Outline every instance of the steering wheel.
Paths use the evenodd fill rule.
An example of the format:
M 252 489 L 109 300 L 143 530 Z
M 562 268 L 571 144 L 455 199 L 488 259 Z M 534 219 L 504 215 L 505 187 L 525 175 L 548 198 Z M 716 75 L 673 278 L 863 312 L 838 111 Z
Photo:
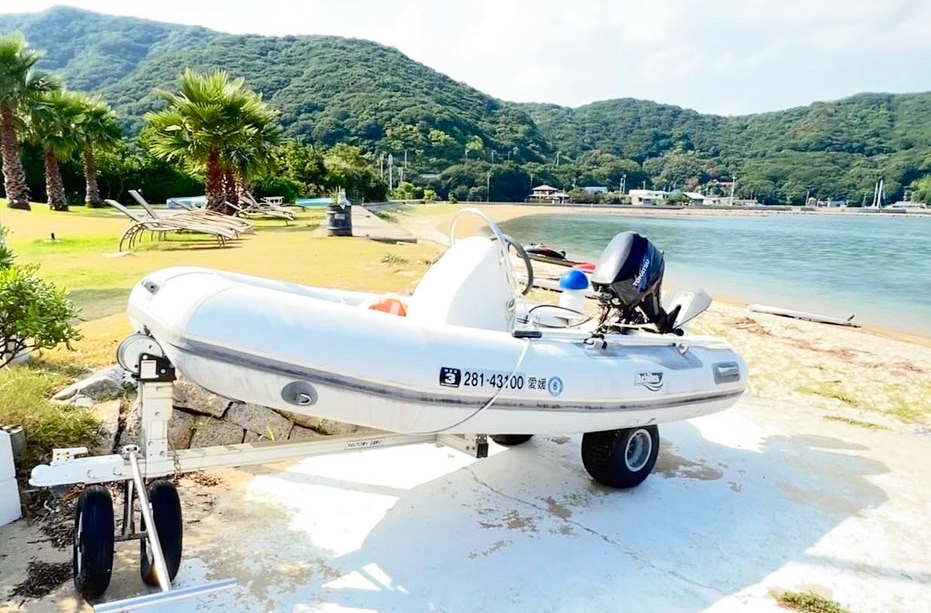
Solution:
M 521 244 L 510 236 L 503 233 L 495 221 L 478 209 L 469 207 L 461 209 L 453 217 L 450 228 L 450 246 L 454 245 L 456 241 L 455 230 L 460 217 L 470 214 L 478 217 L 483 220 L 498 242 L 500 252 L 504 260 L 508 281 L 517 294 L 517 280 L 509 254 L 509 247 L 513 246 L 524 262 L 528 277 L 524 289 L 518 293 L 524 295 L 528 294 L 532 288 L 534 278 L 531 260 Z

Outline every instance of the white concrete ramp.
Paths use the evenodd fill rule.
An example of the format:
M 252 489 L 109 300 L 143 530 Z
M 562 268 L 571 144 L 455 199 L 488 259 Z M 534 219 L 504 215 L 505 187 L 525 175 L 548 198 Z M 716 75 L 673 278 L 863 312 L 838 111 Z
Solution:
M 656 472 L 638 489 L 619 493 L 592 484 L 579 460 L 579 437 L 544 437 L 512 450 L 494 446 L 490 458 L 475 461 L 450 449 L 423 445 L 313 458 L 287 465 L 222 473 L 228 489 L 185 527 L 185 558 L 177 581 L 180 587 L 232 576 L 241 583 L 234 591 L 163 609 L 167 611 L 300 613 L 345 611 L 412 612 L 616 612 L 781 611 L 769 592 L 780 589 L 813 590 L 840 602 L 856 613 L 926 611 L 931 598 L 931 556 L 927 536 L 931 531 L 931 440 L 910 434 L 876 431 L 824 419 L 811 408 L 749 400 L 722 414 L 662 427 L 663 445 Z M 141 593 L 135 544 L 121 545 L 108 600 Z M 64 586 L 53 598 L 24 605 L 27 611 L 75 610 L 72 591 Z
M 515 449 L 494 448 L 491 458 L 475 461 L 448 449 L 424 445 L 308 459 L 281 469 L 264 468 L 223 496 L 210 514 L 188 528 L 186 558 L 179 575 L 179 585 L 236 576 L 240 589 L 171 611 L 378 611 L 382 612 L 573 611 L 777 611 L 770 589 L 816 590 L 857 611 L 924 611 L 931 598 L 931 562 L 926 538 L 929 526 L 928 440 L 837 424 L 790 407 L 744 402 L 738 410 L 662 428 L 663 450 L 656 473 L 637 489 L 618 493 L 592 484 L 579 463 L 579 438 L 545 437 Z M 131 573 L 125 582 L 116 577 L 109 598 L 129 595 L 140 588 Z

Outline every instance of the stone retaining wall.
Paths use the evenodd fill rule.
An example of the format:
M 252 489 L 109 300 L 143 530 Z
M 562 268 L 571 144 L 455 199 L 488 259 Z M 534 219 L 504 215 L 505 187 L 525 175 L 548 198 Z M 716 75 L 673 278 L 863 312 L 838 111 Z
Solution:
M 270 408 L 259 405 L 232 400 L 210 392 L 180 375 L 174 386 L 174 406 L 168 426 L 169 446 L 173 449 L 181 449 L 259 441 L 275 441 L 305 439 L 326 435 L 355 433 L 361 430 L 359 426 Z M 139 413 L 138 400 L 130 402 L 124 400 L 117 419 L 112 414 L 118 400 L 108 400 L 136 384 L 130 377 L 121 378 L 123 371 L 118 367 L 111 367 L 88 376 L 55 395 L 57 400 L 64 403 L 94 403 L 108 435 L 105 446 L 115 448 L 139 442 Z

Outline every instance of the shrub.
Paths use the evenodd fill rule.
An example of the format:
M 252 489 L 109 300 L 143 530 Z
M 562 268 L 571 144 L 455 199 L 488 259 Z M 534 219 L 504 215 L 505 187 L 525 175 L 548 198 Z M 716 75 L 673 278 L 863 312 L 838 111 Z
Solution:
M 433 189 L 425 188 L 423 194 L 423 198 L 425 202 L 434 202 L 437 198 L 437 193 Z
M 19 353 L 36 349 L 50 349 L 62 343 L 71 348 L 70 342 L 81 338 L 81 333 L 73 323 L 79 312 L 66 296 L 64 291 L 51 282 L 38 277 L 38 265 L 15 266 L 11 265 L 0 271 L 0 350 L 0 367 L 8 365 Z
M 266 177 L 255 183 L 252 191 L 254 196 L 257 198 L 272 196 L 278 196 L 283 197 L 285 202 L 293 202 L 304 195 L 305 187 L 297 181 L 284 177 Z
M 12 267 L 15 256 L 13 252 L 7 247 L 5 240 L 8 231 L 6 227 L 0 227 L 0 270 L 5 270 Z
M 451 191 L 450 193 L 447 200 L 450 204 L 454 204 L 458 203 L 458 201 L 455 195 Z
M 26 430 L 26 454 L 18 464 L 21 474 L 40 462 L 49 460 L 52 449 L 58 447 L 93 446 L 99 429 L 99 423 L 92 409 L 74 406 L 61 406 L 48 399 L 53 392 L 69 383 L 75 372 L 67 369 L 55 369 L 46 364 L 39 363 L 27 365 L 15 365 L 9 368 L 0 369 L 0 423 L 21 426 Z

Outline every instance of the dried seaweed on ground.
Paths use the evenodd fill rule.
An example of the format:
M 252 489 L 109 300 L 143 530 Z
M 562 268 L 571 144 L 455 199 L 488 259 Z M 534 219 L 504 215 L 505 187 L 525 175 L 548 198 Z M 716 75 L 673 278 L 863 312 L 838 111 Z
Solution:
M 218 476 L 202 471 L 186 474 L 187 478 L 197 484 L 206 487 L 214 487 L 223 484 L 223 480 Z
M 41 532 L 48 537 L 48 541 L 55 547 L 60 550 L 71 547 L 74 541 L 74 527 L 72 522 L 69 517 L 69 521 L 44 520 L 40 527 Z
M 15 586 L 11 592 L 9 598 L 26 598 L 31 599 L 44 597 L 69 580 L 72 574 L 71 562 L 55 563 L 42 562 L 34 558 L 28 563 L 27 578 Z
M 734 321 L 732 325 L 736 329 L 746 331 L 754 334 L 758 334 L 767 336 L 771 336 L 772 333 L 755 320 L 747 317 L 742 318 Z

